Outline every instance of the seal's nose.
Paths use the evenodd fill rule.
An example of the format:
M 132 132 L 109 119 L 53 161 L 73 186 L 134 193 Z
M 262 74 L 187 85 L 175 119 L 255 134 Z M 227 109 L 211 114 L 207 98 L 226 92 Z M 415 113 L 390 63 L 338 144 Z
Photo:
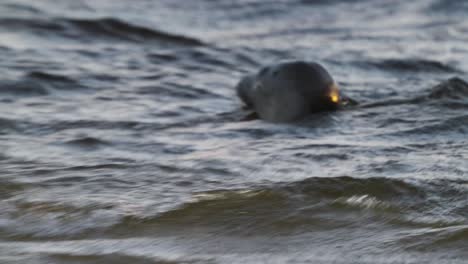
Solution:
M 337 104 L 338 104 L 340 100 L 339 89 L 336 83 L 333 83 L 330 87 L 329 97 L 332 103 Z

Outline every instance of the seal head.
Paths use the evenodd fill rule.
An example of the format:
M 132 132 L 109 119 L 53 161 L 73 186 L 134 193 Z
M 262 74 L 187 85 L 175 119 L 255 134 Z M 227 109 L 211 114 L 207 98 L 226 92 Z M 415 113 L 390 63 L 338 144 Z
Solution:
M 252 109 L 262 119 L 274 122 L 287 122 L 300 119 L 312 113 L 323 111 L 328 111 L 337 109 L 341 100 L 338 87 L 328 72 L 320 64 L 313 62 L 293 61 L 295 62 L 288 62 L 262 68 L 258 73 L 244 77 L 238 84 L 236 88 L 237 94 L 247 107 Z

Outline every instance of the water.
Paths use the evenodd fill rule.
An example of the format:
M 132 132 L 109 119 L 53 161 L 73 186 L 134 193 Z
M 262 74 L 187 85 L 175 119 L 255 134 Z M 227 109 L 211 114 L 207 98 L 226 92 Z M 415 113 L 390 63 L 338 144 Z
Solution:
M 438 263 L 466 263 L 468 246 L 468 124 L 468 46 L 467 4 L 463 1 L 439 0 L 411 1 L 316 1 L 216 0 L 102 1 L 2 0 L 0 10 L 0 263 Z M 258 120 L 241 122 L 242 110 L 233 88 L 241 77 L 265 65 L 292 59 L 319 61 L 329 70 L 347 95 L 360 102 L 359 106 L 338 112 L 318 114 L 293 124 L 273 124 Z

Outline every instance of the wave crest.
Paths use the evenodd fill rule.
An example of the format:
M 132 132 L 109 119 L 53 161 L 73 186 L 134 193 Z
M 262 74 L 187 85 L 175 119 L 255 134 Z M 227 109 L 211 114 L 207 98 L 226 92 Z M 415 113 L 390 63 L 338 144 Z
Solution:
M 0 28 L 4 28 L 9 30 L 13 30 L 31 31 L 38 34 L 55 34 L 62 37 L 71 38 L 78 40 L 87 40 L 104 39 L 130 41 L 138 42 L 153 41 L 184 45 L 204 45 L 200 40 L 190 37 L 173 34 L 133 24 L 119 19 L 113 18 L 81 19 L 59 18 L 45 20 L 21 18 L 4 18 L 0 20 Z
M 454 77 L 437 85 L 433 87 L 430 93 L 429 98 L 434 99 L 453 99 L 457 100 L 462 99 L 466 99 L 468 96 L 468 83 L 462 79 L 457 77 Z
M 376 68 L 389 71 L 408 72 L 422 72 L 456 73 L 461 71 L 451 66 L 438 61 L 429 60 L 423 59 L 384 59 L 384 60 L 364 62 L 365 63 L 357 63 L 360 64 L 369 65 Z

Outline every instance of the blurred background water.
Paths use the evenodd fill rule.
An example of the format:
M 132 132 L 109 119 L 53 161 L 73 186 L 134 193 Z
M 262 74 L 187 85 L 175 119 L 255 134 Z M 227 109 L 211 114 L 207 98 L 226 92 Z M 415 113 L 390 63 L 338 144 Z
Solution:
M 98 0 L 57 1 L 1 0 L 0 9 L 0 263 L 438 263 L 465 263 L 468 258 L 468 86 L 463 80 L 468 78 L 468 4 L 464 1 L 442 0 L 403 1 L 339 0 L 327 1 L 315 0 L 156 0 L 152 1 Z M 232 116 L 242 108 L 233 88 L 242 76 L 268 64 L 293 59 L 319 61 L 330 71 L 344 92 L 361 103 L 359 108 L 315 115 L 294 124 L 273 124 L 258 120 L 244 122 Z

